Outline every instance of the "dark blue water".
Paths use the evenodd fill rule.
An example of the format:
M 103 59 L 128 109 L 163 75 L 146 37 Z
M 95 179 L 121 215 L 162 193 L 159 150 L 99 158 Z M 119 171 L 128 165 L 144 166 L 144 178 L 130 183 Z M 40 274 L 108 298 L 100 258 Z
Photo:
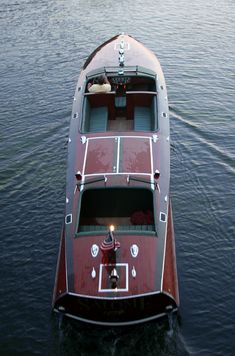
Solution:
M 186 0 L 133 1 L 85 0 L 0 0 L 0 76 L 1 80 L 0 97 L 0 223 L 1 239 L 0 262 L 1 270 L 0 355 L 170 355 L 235 355 L 235 331 L 235 263 L 234 249 L 235 233 L 235 111 L 234 107 L 235 87 L 235 59 L 234 21 L 235 5 L 233 0 L 196 0 L 192 3 Z M 181 304 L 180 315 L 169 332 L 167 324 L 153 323 L 126 329 L 101 328 L 88 327 L 75 322 L 60 321 L 51 312 L 51 301 L 65 198 L 66 140 L 68 133 L 72 101 L 77 77 L 84 60 L 99 44 L 121 31 L 131 34 L 156 53 L 162 65 L 167 83 L 171 115 L 171 181 Z

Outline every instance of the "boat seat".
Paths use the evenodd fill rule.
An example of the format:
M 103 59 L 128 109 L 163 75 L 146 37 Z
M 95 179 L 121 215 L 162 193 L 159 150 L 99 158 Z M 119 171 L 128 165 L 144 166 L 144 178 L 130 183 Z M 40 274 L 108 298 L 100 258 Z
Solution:
M 148 224 L 150 225 L 118 225 L 117 230 L 118 231 L 130 231 L 147 232 L 147 231 L 151 232 L 155 231 L 155 226 L 152 224 Z M 77 232 L 96 232 L 105 231 L 107 230 L 107 226 L 105 225 L 80 225 L 79 227 L 79 231 Z
M 93 232 L 107 230 L 107 227 L 106 226 L 94 225 L 80 225 L 79 228 L 79 232 Z
M 146 232 L 149 231 L 155 231 L 155 226 L 151 224 L 149 225 L 120 225 L 117 227 L 117 231 L 123 230 L 126 231 L 138 231 L 138 232 L 142 231 Z
M 143 106 L 136 106 L 134 109 L 134 130 L 137 131 L 151 131 L 152 129 L 152 121 L 151 108 Z
M 89 132 L 102 132 L 107 130 L 108 116 L 108 111 L 107 107 L 103 106 L 101 107 L 90 108 L 90 115 Z
M 124 96 L 116 96 L 115 99 L 115 107 L 118 108 L 125 108 L 126 106 L 126 97 Z

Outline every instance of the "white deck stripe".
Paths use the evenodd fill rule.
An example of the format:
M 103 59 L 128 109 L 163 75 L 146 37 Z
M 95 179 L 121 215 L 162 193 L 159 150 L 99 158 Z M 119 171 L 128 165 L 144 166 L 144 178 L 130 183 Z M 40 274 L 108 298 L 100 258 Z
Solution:
M 151 178 L 152 184 L 151 186 L 154 191 L 153 164 L 152 142 L 152 135 L 151 137 L 147 136 L 102 136 L 98 137 L 95 137 L 87 138 L 83 164 L 82 173 L 82 179 L 80 189 L 81 191 L 83 187 L 82 183 L 85 181 L 85 178 L 90 177 L 108 176 L 119 175 L 133 175 L 146 176 Z M 120 147 L 121 139 L 124 138 L 146 139 L 150 140 L 149 141 L 150 149 L 150 163 L 151 169 L 150 167 L 151 172 L 149 173 L 135 172 L 120 172 Z M 104 172 L 88 174 L 85 174 L 86 162 L 87 161 L 88 149 L 89 141 L 92 140 L 96 140 L 98 139 L 116 139 L 118 140 L 117 147 L 117 155 L 116 168 L 116 172 Z
M 109 176 L 118 175 L 133 175 L 138 176 L 136 175 L 142 176 L 146 176 L 151 177 L 152 175 L 151 173 L 147 173 L 133 172 L 123 172 L 117 173 L 113 172 L 109 173 L 105 172 L 100 172 L 102 173 L 87 174 L 83 176 L 86 177 L 91 177 L 104 176 L 104 175 L 106 176 L 111 175 Z
M 83 184 L 85 180 L 85 174 L 84 176 L 85 171 L 87 156 L 88 149 L 89 139 L 86 140 L 86 145 L 84 157 L 82 172 L 82 178 L 80 186 L 80 190 L 81 192 L 84 188 L 84 185 Z M 76 187 L 74 193 L 75 194 L 77 186 Z
M 151 186 L 154 191 L 154 179 L 153 164 L 153 158 L 152 143 L 152 138 L 149 138 L 150 148 L 150 153 L 151 169 L 151 178 L 152 184 Z
M 120 139 L 121 139 L 119 135 L 118 140 L 117 154 L 117 158 L 116 171 L 118 175 L 119 172 L 120 158 Z
M 64 240 L 65 238 L 64 245 L 65 261 L 65 265 L 66 281 L 66 290 L 68 293 L 68 270 L 67 272 L 68 266 L 67 259 L 66 244 L 66 230 L 64 230 Z
M 161 284 L 161 293 L 163 290 L 163 282 L 164 270 L 165 262 L 166 246 L 167 234 L 168 224 L 168 220 L 169 210 L 168 212 L 169 207 L 169 203 L 168 202 L 167 209 L 167 221 L 165 225 L 165 230 L 164 245 L 163 261 L 162 268 Z
M 115 292 L 128 292 L 129 290 L 129 281 L 128 277 L 129 273 L 128 263 L 117 263 L 115 264 L 100 264 L 99 275 L 99 279 L 98 292 L 109 292 L 113 293 L 114 291 L 114 289 L 110 288 L 102 288 L 102 275 L 104 268 L 108 266 L 112 267 L 111 266 L 115 268 L 116 267 L 125 267 L 126 271 L 125 270 L 126 278 L 126 284 L 125 288 L 117 288 L 116 287 Z
M 103 139 L 107 139 L 111 138 L 109 139 L 118 138 L 135 138 L 144 139 L 142 138 L 148 139 L 152 139 L 152 136 L 128 136 L 122 135 L 124 136 L 120 136 L 114 135 L 116 136 L 106 136 L 94 137 L 90 137 L 86 139 L 88 140 L 92 140 Z
M 84 176 L 86 163 L 87 157 L 88 148 L 89 140 L 91 139 L 88 138 L 86 142 L 86 147 L 84 157 L 83 167 L 82 172 L 82 176 Z

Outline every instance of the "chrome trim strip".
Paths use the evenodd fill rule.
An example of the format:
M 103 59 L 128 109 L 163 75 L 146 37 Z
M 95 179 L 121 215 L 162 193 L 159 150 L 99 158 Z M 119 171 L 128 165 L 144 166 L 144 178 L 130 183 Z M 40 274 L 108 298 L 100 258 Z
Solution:
M 68 313 L 64 313 L 62 314 L 73 319 L 88 323 L 97 325 L 112 326 L 122 326 L 133 325 L 147 322 L 167 316 L 167 313 L 163 313 L 159 314 L 149 317 L 133 321 L 121 322 L 105 322 L 90 320 L 88 319 L 75 316 Z M 171 311 L 173 312 L 177 312 L 178 308 L 176 308 Z M 60 313 L 57 309 L 54 309 L 55 312 Z
M 65 276 L 66 280 L 66 290 L 67 294 L 69 292 L 68 289 L 68 279 L 67 264 L 67 260 L 66 245 L 66 230 L 64 230 L 64 245 L 65 261 L 65 274 L 66 278 Z
M 111 297 L 105 297 L 95 296 L 87 295 L 77 294 L 72 292 L 68 292 L 68 295 L 84 298 L 92 299 L 107 300 L 120 300 L 131 299 L 148 296 L 161 294 L 161 291 L 156 291 L 158 292 L 152 292 L 135 295 L 124 296 L 119 297 L 115 296 L 116 297 L 109 296 Z M 171 297 L 173 300 L 172 296 Z
M 166 247 L 167 233 L 168 225 L 169 207 L 169 203 L 167 203 L 167 219 L 165 227 L 165 231 L 164 244 L 163 261 L 162 265 L 162 269 L 161 284 L 161 293 L 163 290 L 163 283 L 164 269 L 165 263 Z
M 88 137 L 87 140 L 91 140 L 104 139 L 126 138 L 136 138 L 143 139 L 143 138 L 147 139 L 152 138 L 152 133 L 150 133 L 149 136 L 138 136 L 132 135 L 134 136 L 128 135 L 124 136 L 126 135 L 116 136 L 118 135 L 110 136 L 100 136 L 92 137 Z
M 85 177 L 89 177 L 102 176 L 106 175 L 104 176 L 111 175 L 109 176 L 114 175 L 132 175 L 136 176 L 139 175 L 146 176 L 150 176 L 151 178 L 152 174 L 150 173 L 133 172 L 120 172 L 122 173 L 113 172 L 107 173 L 109 172 L 102 172 L 100 173 L 87 174 L 83 176 Z

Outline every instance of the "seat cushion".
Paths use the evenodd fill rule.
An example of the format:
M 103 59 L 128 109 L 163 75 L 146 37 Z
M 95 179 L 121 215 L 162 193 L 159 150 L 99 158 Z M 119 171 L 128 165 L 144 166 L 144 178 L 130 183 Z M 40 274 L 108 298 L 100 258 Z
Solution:
M 134 130 L 137 131 L 151 131 L 152 127 L 151 122 L 151 108 L 143 106 L 136 106 L 134 109 Z
M 119 96 L 115 97 L 115 107 L 118 108 L 122 108 L 126 107 L 126 97 L 124 96 Z
M 90 113 L 90 124 L 89 131 L 92 132 L 102 132 L 107 130 L 108 115 L 108 111 L 107 107 L 103 106 L 104 107 L 91 108 Z

